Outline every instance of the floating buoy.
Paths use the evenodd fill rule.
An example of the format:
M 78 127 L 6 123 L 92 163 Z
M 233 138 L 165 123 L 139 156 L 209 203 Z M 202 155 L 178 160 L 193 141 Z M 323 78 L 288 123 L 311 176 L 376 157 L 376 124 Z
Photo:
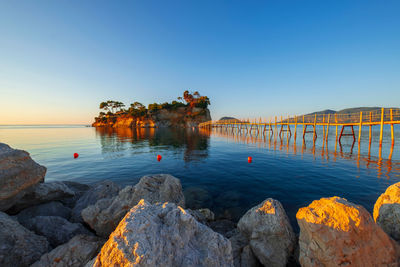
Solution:
M 157 155 L 157 160 L 160 161 L 161 161 L 162 157 L 161 155 Z
M 74 153 L 73 156 L 74 158 L 78 158 L 79 156 L 79 154 L 78 153 Z
M 251 163 L 252 161 L 252 157 L 249 156 L 248 159 L 248 163 Z

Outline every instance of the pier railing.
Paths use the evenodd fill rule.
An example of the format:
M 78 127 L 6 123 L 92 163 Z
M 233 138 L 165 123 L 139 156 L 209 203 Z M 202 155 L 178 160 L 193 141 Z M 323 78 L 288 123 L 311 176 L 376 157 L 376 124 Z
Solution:
M 266 119 L 267 118 L 239 119 L 210 121 L 199 124 L 199 128 L 221 128 L 232 129 L 232 133 L 238 134 L 247 133 L 253 134 L 253 133 L 271 136 L 279 136 L 282 140 L 284 133 L 288 142 L 292 135 L 292 129 L 294 126 L 294 140 L 296 143 L 297 135 L 297 127 L 302 126 L 302 134 L 304 141 L 306 134 L 312 134 L 315 143 L 317 136 L 316 126 L 323 126 L 323 131 L 322 138 L 324 143 L 328 142 L 328 138 L 330 127 L 335 127 L 336 142 L 340 143 L 343 136 L 352 136 L 354 141 L 357 139 L 360 145 L 362 135 L 361 135 L 363 127 L 367 126 L 369 129 L 369 142 L 372 143 L 372 126 L 380 126 L 379 145 L 379 157 L 381 157 L 382 150 L 381 150 L 383 138 L 383 125 L 391 125 L 391 142 L 394 147 L 394 125 L 400 124 L 400 109 L 386 109 L 382 108 L 381 110 L 376 110 L 369 112 L 364 111 L 353 113 L 312 114 L 300 116 L 277 117 Z M 354 131 L 354 127 L 358 127 L 358 137 Z M 350 131 L 344 131 L 348 127 Z M 339 134 L 339 127 L 342 127 Z

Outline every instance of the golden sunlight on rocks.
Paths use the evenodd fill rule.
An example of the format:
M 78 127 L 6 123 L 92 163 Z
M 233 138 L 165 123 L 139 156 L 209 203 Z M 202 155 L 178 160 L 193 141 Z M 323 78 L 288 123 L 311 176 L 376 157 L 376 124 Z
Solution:
M 248 239 L 251 250 L 258 259 L 264 266 L 281 267 L 286 266 L 289 258 L 293 251 L 295 243 L 295 237 L 287 215 L 280 202 L 271 198 L 265 199 L 265 201 L 249 210 L 240 220 L 238 223 L 238 228 L 243 235 Z
M 374 206 L 373 215 L 374 219 L 378 225 L 382 227 L 383 230 L 393 238 L 398 241 L 400 241 L 400 182 L 389 186 L 386 191 L 380 196 Z
M 270 202 L 269 201 L 265 201 L 261 207 L 257 209 L 257 212 L 259 212 L 267 214 L 275 214 L 275 209 L 274 205 Z
M 98 255 L 93 266 L 211 266 L 232 266 L 233 264 L 231 244 L 228 239 L 217 233 L 216 233 L 206 226 L 198 222 L 188 213 L 174 203 L 158 203 L 153 205 L 142 199 L 138 204 L 129 211 L 109 238 Z
M 340 197 L 331 197 L 313 201 L 308 207 L 300 208 L 296 216 L 300 229 L 300 237 L 299 241 L 300 251 L 300 262 L 302 266 L 339 266 L 343 265 L 356 266 L 397 266 L 397 245 L 379 226 L 375 224 L 370 215 L 362 206 L 356 205 Z

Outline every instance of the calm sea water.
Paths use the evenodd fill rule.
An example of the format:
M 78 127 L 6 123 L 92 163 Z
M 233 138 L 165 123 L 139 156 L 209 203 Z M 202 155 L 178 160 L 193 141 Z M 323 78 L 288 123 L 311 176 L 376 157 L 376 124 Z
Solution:
M 386 128 L 383 149 L 383 159 L 378 158 L 378 149 L 379 129 L 374 129 L 373 144 L 369 147 L 367 127 L 363 135 L 363 142 L 358 150 L 358 142 L 353 145 L 352 138 L 343 139 L 341 146 L 335 144 L 335 132 L 331 129 L 328 145 L 323 145 L 319 136 L 315 145 L 309 138 L 304 144 L 301 139 L 301 129 L 298 129 L 298 139 L 294 145 L 292 136 L 288 143 L 286 137 L 282 139 L 251 135 L 232 135 L 231 131 L 217 130 L 210 132 L 194 129 L 99 129 L 81 126 L 0 126 L 0 142 L 6 143 L 15 148 L 27 150 L 37 162 L 47 167 L 46 181 L 67 180 L 88 183 L 92 183 L 105 179 L 110 179 L 122 185 L 135 184 L 142 175 L 168 172 L 181 180 L 189 208 L 208 207 L 219 217 L 236 220 L 250 208 L 269 197 L 279 200 L 286 210 L 293 225 L 297 229 L 295 215 L 298 209 L 321 197 L 340 196 L 365 207 L 371 212 L 376 199 L 390 185 L 400 180 L 400 129 L 396 126 L 396 143 L 391 152 L 390 130 Z M 155 158 L 159 153 L 163 158 L 159 163 Z M 79 158 L 73 159 L 74 152 L 81 154 Z M 254 159 L 252 163 L 247 162 L 248 155 Z M 392 152 L 392 161 L 386 160 Z M 318 129 L 318 134 L 322 137 L 322 129 Z

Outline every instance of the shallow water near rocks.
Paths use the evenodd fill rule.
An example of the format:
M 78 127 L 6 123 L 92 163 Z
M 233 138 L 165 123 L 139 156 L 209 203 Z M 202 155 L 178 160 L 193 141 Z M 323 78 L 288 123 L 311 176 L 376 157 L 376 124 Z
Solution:
M 374 131 L 372 146 L 368 148 L 368 130 L 364 131 L 359 151 L 357 142 L 353 147 L 352 138 L 343 139 L 341 146 L 336 144 L 334 130 L 330 135 L 327 145 L 323 145 L 320 136 L 314 146 L 311 139 L 302 140 L 301 129 L 298 129 L 297 143 L 293 143 L 293 135 L 287 143 L 287 138 L 271 137 L 254 134 L 235 135 L 223 129 L 208 131 L 193 129 L 112 129 L 77 126 L 0 126 L 0 141 L 8 144 L 14 148 L 27 150 L 37 162 L 47 167 L 46 181 L 66 180 L 91 184 L 104 179 L 110 179 L 122 185 L 135 184 L 144 174 L 169 173 L 180 179 L 183 187 L 188 208 L 209 208 L 216 213 L 217 218 L 226 218 L 236 221 L 249 209 L 270 197 L 279 200 L 283 205 L 295 230 L 298 230 L 295 216 L 298 209 L 322 197 L 341 196 L 372 211 L 375 201 L 388 186 L 400 181 L 400 135 L 395 135 L 396 140 L 391 161 L 386 160 L 390 152 L 390 138 L 384 138 L 383 159 L 378 159 L 378 132 Z M 250 155 L 253 159 L 252 164 L 246 161 Z M 162 155 L 162 161 L 157 161 L 157 154 Z M 73 153 L 79 153 L 79 157 L 74 160 Z M 385 132 L 385 137 L 390 136 L 390 130 Z M 400 129 L 396 128 L 398 134 Z

